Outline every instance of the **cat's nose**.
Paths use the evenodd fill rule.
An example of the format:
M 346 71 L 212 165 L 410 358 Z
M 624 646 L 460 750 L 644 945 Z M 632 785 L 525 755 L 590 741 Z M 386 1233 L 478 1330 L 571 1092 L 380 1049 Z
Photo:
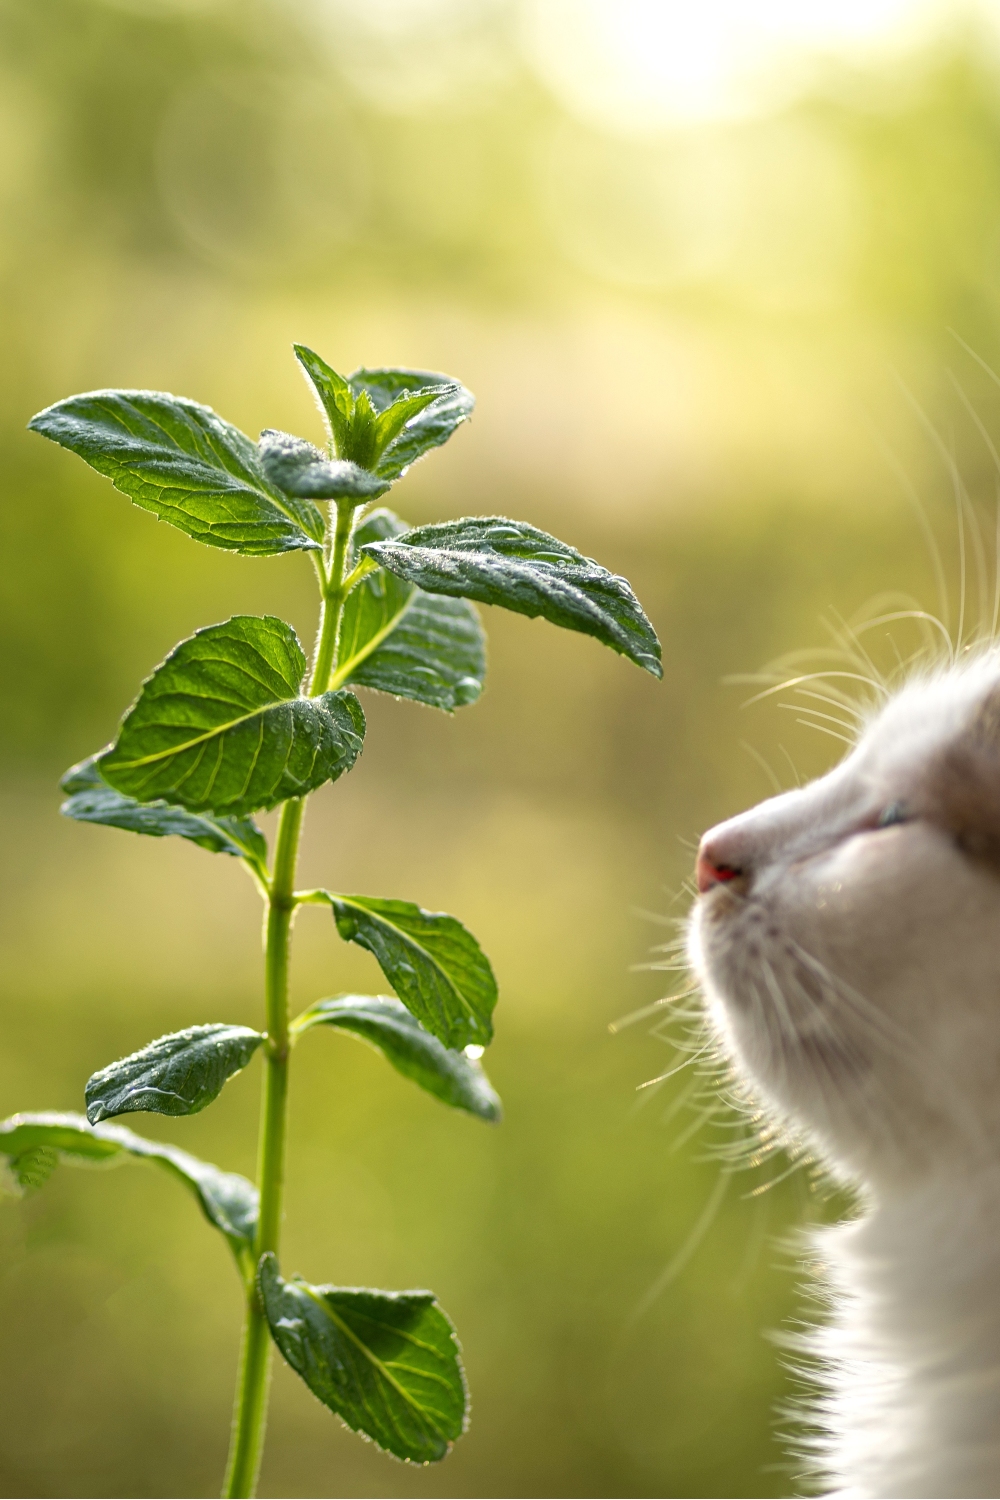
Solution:
M 695 874 L 699 894 L 703 894 L 716 885 L 740 879 L 744 872 L 740 865 L 734 861 L 734 851 L 727 849 L 725 838 L 711 832 L 701 840 L 696 860 Z

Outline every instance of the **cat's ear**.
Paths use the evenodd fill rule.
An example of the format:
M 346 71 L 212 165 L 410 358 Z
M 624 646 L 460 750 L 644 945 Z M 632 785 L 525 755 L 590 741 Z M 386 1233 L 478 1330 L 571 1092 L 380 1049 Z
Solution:
M 1000 876 L 1000 691 L 999 687 L 985 697 L 968 726 L 930 765 L 921 810 L 927 820 L 951 836 L 965 854 L 985 864 Z

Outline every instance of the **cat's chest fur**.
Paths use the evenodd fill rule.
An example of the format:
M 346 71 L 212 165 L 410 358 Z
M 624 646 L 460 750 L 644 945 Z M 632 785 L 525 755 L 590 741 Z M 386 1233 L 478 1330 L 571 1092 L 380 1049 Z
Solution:
M 811 1145 L 837 1175 L 860 1186 L 865 1207 L 858 1221 L 819 1232 L 814 1245 L 818 1271 L 832 1294 L 831 1314 L 804 1341 L 821 1368 L 813 1464 L 827 1492 L 855 1496 L 1000 1495 L 1000 654 L 991 652 L 911 683 L 873 715 L 850 754 L 830 775 L 719 825 L 702 840 L 689 947 L 712 1025 L 725 1052 L 778 1125 Z
M 861 1221 L 821 1231 L 814 1239 L 820 1274 L 834 1299 L 830 1320 L 802 1338 L 803 1350 L 824 1369 L 816 1412 L 820 1432 L 819 1469 L 833 1493 L 843 1496 L 995 1496 L 1000 1484 L 1000 1168 L 971 1179 L 943 1175 L 910 1193 L 878 1205 Z

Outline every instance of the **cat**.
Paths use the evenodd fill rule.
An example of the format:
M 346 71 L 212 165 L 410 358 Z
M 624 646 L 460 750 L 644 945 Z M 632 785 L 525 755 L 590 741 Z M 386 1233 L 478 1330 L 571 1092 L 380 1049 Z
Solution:
M 811 1250 L 830 1313 L 800 1339 L 818 1385 L 804 1465 L 822 1492 L 841 1497 L 1000 1496 L 1000 649 L 985 644 L 937 667 L 925 667 L 867 712 L 842 763 L 810 785 L 778 795 L 706 832 L 696 858 L 698 895 L 688 928 L 688 952 L 716 1042 L 768 1119 L 791 1141 L 804 1142 L 838 1179 L 858 1189 L 858 1216 L 812 1233 Z

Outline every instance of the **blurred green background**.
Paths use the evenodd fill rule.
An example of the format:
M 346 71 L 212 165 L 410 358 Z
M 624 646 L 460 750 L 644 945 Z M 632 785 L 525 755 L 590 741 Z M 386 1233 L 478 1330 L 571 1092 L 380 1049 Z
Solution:
M 778 1237 L 830 1209 L 803 1170 L 753 1196 L 784 1169 L 781 1159 L 720 1185 L 718 1151 L 734 1121 L 680 1075 L 636 1093 L 678 1061 L 659 1012 L 610 1034 L 676 982 L 649 965 L 685 910 L 692 845 L 704 828 L 772 790 L 762 757 L 783 785 L 828 766 L 839 746 L 722 680 L 824 640 L 823 611 L 850 617 L 880 592 L 904 591 L 937 608 L 930 556 L 910 500 L 919 495 L 954 585 L 958 573 L 951 454 L 976 504 L 994 505 L 997 468 L 980 431 L 1000 433 L 1000 391 L 948 330 L 1000 363 L 1000 67 L 996 7 L 751 5 L 762 27 L 744 35 L 731 5 L 702 6 L 703 35 L 680 4 L 589 0 L 0 0 L 0 280 L 2 284 L 2 1025 L 0 1109 L 79 1108 L 89 1072 L 165 1031 L 204 1020 L 260 1020 L 259 901 L 237 865 L 186 846 L 59 820 L 58 774 L 108 740 L 141 679 L 180 636 L 237 611 L 275 611 L 312 638 L 313 573 L 303 556 L 256 562 L 203 548 L 137 510 L 77 460 L 23 431 L 31 412 L 74 391 L 109 385 L 167 388 L 208 403 L 252 434 L 269 425 L 320 436 L 289 345 L 302 339 L 336 365 L 409 364 L 455 373 L 479 395 L 477 418 L 395 490 L 392 502 L 412 521 L 500 511 L 538 523 L 630 578 L 665 643 L 662 686 L 589 640 L 488 610 L 492 665 L 485 699 L 454 718 L 368 695 L 369 741 L 356 773 L 313 799 L 303 881 L 406 897 L 462 916 L 494 959 L 503 992 L 488 1066 L 508 1108 L 499 1130 L 444 1110 L 347 1038 L 313 1034 L 296 1057 L 284 1265 L 317 1281 L 434 1288 L 460 1329 L 475 1403 L 472 1430 L 442 1467 L 408 1470 L 347 1434 L 286 1369 L 277 1368 L 262 1495 L 771 1495 L 798 1487 L 774 1434 L 774 1411 L 795 1389 L 767 1335 L 802 1313 L 795 1266 Z M 106 1173 L 61 1170 L 43 1192 L 0 1208 L 0 1490 L 9 1496 L 216 1494 L 225 1456 L 241 1306 L 225 1247 L 162 1174 L 136 1167 Z M 252 1066 L 211 1109 L 164 1132 L 211 1161 L 252 1173 L 259 1078 Z M 373 961 L 337 942 L 328 917 L 307 908 L 297 925 L 295 1000 L 379 985 Z M 800 11 L 827 18 L 828 33 L 802 36 Z

